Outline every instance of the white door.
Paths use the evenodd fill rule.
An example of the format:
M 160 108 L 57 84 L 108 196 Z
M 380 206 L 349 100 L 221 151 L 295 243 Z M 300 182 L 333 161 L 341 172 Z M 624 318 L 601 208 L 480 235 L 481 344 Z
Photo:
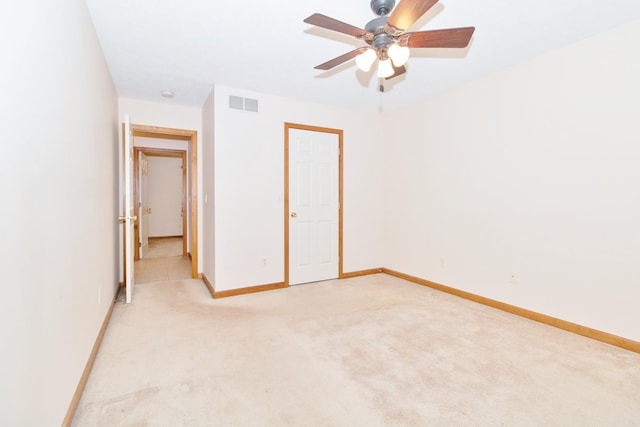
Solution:
M 149 244 L 149 230 L 150 216 L 152 212 L 149 203 L 149 161 L 147 155 L 141 152 L 139 154 L 139 180 L 140 186 L 139 190 L 140 198 L 140 205 L 138 211 L 139 224 L 138 224 L 140 232 L 139 235 L 140 240 L 139 244 L 140 248 L 140 258 L 144 258 L 148 250 Z
M 289 284 L 293 285 L 337 278 L 339 274 L 339 134 L 289 128 L 289 135 Z
M 125 269 L 126 303 L 130 303 L 132 298 L 134 275 L 134 224 L 137 218 L 133 204 L 133 137 L 129 117 L 125 114 L 124 135 L 123 159 L 124 167 L 124 198 L 125 202 L 123 219 L 125 228 L 125 261 L 124 259 Z

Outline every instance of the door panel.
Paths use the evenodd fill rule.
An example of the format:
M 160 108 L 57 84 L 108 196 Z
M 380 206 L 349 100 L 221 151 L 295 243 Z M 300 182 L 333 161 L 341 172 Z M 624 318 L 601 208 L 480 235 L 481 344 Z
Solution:
M 124 169 L 124 196 L 125 206 L 123 219 L 125 228 L 125 258 L 124 262 L 125 266 L 125 277 L 126 303 L 131 303 L 134 283 L 134 223 L 136 219 L 133 203 L 133 138 L 129 116 L 125 114 L 124 131 L 124 138 L 123 157 Z
M 339 136 L 333 133 L 296 129 L 289 129 L 289 234 L 289 284 L 292 285 L 336 278 L 339 276 Z
M 303 222 L 298 220 L 295 225 L 297 237 L 297 243 L 294 248 L 296 262 L 294 263 L 298 268 L 307 267 L 310 265 L 311 261 L 310 247 L 311 237 L 311 224 L 307 221 Z
M 318 224 L 318 264 L 323 265 L 330 264 L 333 259 L 333 243 L 332 241 L 334 224 L 330 221 L 320 221 Z

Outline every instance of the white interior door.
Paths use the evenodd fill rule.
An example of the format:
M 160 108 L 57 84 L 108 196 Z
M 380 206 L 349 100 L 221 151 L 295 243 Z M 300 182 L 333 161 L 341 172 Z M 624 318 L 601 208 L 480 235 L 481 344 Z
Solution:
M 289 284 L 293 285 L 338 278 L 339 272 L 339 134 L 297 129 L 289 129 Z
M 126 304 L 131 302 L 134 283 L 134 224 L 137 218 L 133 204 L 133 136 L 130 123 L 129 116 L 125 115 L 124 145 L 123 149 L 124 177 L 124 189 L 125 211 L 123 216 L 125 228 L 125 268 Z
M 144 258 L 148 250 L 149 244 L 149 233 L 151 209 L 149 205 L 149 160 L 147 155 L 141 152 L 139 154 L 139 162 L 140 204 L 138 212 L 139 223 L 140 253 L 140 258 Z

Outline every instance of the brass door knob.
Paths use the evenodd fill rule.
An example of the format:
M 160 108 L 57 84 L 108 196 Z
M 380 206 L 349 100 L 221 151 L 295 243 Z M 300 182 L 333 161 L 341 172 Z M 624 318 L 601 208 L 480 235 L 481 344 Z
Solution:
M 295 212 L 291 212 L 291 216 L 292 218 L 296 218 L 297 217 L 297 213 Z
M 119 216 L 118 219 L 120 223 L 124 223 L 127 219 L 130 219 L 134 221 L 137 221 L 137 215 L 133 215 L 135 216 Z

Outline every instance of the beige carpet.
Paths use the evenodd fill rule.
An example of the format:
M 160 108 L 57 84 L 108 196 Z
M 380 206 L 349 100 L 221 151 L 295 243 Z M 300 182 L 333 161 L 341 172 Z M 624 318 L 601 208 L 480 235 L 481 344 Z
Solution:
M 184 279 L 191 279 L 191 260 L 187 257 L 182 256 L 182 237 L 149 238 L 149 248 L 144 258 L 135 261 L 134 268 L 134 283 L 138 284 L 143 283 Z
M 144 259 L 155 258 L 160 258 L 182 256 L 183 254 L 183 240 L 181 236 L 179 237 L 157 237 L 149 238 L 148 244 L 148 248 L 144 257 Z
M 286 289 L 213 301 L 200 280 L 157 282 L 136 286 L 132 305 L 117 304 L 74 420 L 74 426 L 628 426 L 640 425 L 640 355 L 620 349 L 381 274 L 359 278 L 303 285 Z
M 144 283 L 173 280 L 187 279 L 191 278 L 191 260 L 187 257 L 178 257 L 157 258 L 143 259 L 134 262 L 134 283 L 139 284 Z

